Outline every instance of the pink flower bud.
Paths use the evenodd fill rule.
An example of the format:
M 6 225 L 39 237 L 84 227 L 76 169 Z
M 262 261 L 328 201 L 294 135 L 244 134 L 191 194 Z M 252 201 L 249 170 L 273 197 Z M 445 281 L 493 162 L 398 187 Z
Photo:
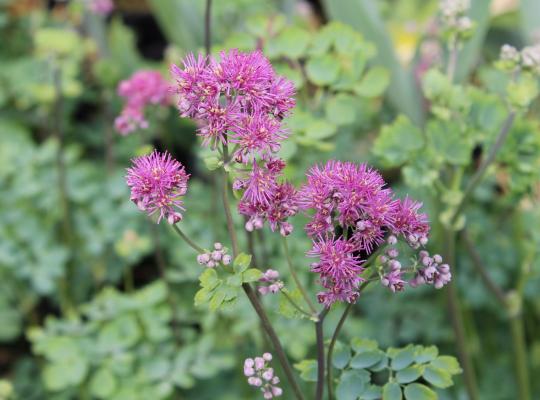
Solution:
M 262 356 L 264 360 L 268 361 L 268 362 L 272 360 L 272 358 L 273 358 L 271 353 L 265 352 Z
M 225 265 L 229 265 L 230 264 L 232 260 L 231 256 L 226 254 L 227 255 L 223 255 L 222 259 L 222 263 Z

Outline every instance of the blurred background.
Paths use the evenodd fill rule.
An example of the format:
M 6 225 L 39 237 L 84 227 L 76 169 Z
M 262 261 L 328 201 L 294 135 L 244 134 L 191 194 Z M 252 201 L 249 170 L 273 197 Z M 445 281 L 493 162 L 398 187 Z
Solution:
M 123 175 L 130 159 L 154 148 L 170 151 L 192 175 L 182 228 L 200 243 L 226 242 L 223 217 L 217 210 L 207 151 L 200 147 L 192 122 L 180 118 L 174 106 L 153 106 L 146 114 L 150 127 L 123 137 L 113 129 L 123 103 L 115 88 L 139 69 L 155 69 L 170 81 L 169 67 L 190 52 L 204 52 L 206 0 L 48 0 L 0 0 L 0 375 L 0 399 L 156 399 L 253 399 L 256 395 L 246 386 L 239 366 L 244 358 L 264 346 L 254 313 L 243 299 L 235 309 L 215 312 L 192 307 L 200 270 L 190 249 L 180 243 L 168 227 L 148 221 L 130 201 Z M 434 176 L 429 167 L 402 169 L 372 150 L 382 126 L 402 115 L 419 126 L 425 122 L 429 102 L 422 96 L 420 81 L 429 68 L 442 65 L 446 56 L 445 44 L 439 39 L 438 0 L 230 0 L 213 2 L 211 21 L 211 51 L 236 47 L 245 51 L 261 47 L 278 72 L 296 83 L 298 106 L 288 123 L 292 136 L 280 153 L 288 162 L 286 176 L 298 185 L 308 165 L 336 157 L 376 165 L 396 191 L 424 199 Z M 470 258 L 459 252 L 455 280 L 461 299 L 464 325 L 482 399 L 517 399 L 510 330 L 521 329 L 531 378 L 540 375 L 540 283 L 539 264 L 533 256 L 526 278 L 519 282 L 521 326 L 515 327 L 472 267 Z M 529 197 L 538 195 L 540 140 L 537 103 L 532 105 L 532 118 L 520 126 L 524 134 L 510 144 L 505 157 L 508 167 L 495 192 L 480 191 L 470 217 L 476 246 L 498 286 L 513 291 L 521 266 L 516 260 L 523 244 L 538 247 L 540 214 Z M 421 289 L 398 294 L 372 289 L 363 296 L 343 333 L 375 339 L 384 347 L 414 343 L 439 346 L 441 353 L 458 354 L 443 291 Z M 540 40 L 540 2 L 536 0 L 473 0 L 470 15 L 475 22 L 474 34 L 461 50 L 455 81 L 496 88 L 499 79 L 490 64 L 498 58 L 501 45 L 508 43 L 520 48 Z M 294 363 L 313 355 L 314 337 L 311 326 L 297 318 L 274 318 L 282 340 Z M 293 257 L 308 285 L 316 292 L 304 253 L 310 248 L 299 217 L 290 243 Z M 261 262 L 279 269 L 279 239 L 267 232 L 259 233 L 267 245 Z M 512 231 L 513 206 L 526 209 L 528 234 Z M 273 313 L 291 317 L 294 313 L 277 299 L 266 299 Z M 322 44 L 329 34 L 357 44 L 329 49 Z M 439 398 L 468 399 L 460 377 L 456 386 Z M 532 378 L 532 398 L 540 398 L 540 382 Z M 488 113 L 482 116 L 486 126 L 499 118 Z M 329 316 L 329 325 L 336 324 L 338 312 Z

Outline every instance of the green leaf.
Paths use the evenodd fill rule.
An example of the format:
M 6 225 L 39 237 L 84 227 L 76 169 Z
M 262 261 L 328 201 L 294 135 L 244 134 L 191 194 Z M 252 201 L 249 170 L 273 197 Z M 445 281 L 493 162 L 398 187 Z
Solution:
M 448 372 L 453 375 L 462 373 L 458 360 L 452 356 L 439 356 L 429 364 L 435 367 L 442 369 Z
M 351 361 L 351 367 L 357 369 L 369 368 L 375 365 L 381 361 L 385 355 L 383 351 L 377 350 L 372 350 L 370 351 L 360 352 L 355 355 Z
M 293 59 L 298 59 L 305 55 L 311 39 L 309 32 L 301 28 L 294 26 L 289 26 L 282 31 L 274 40 L 272 47 L 274 52 L 274 56 L 284 56 Z
M 208 289 L 206 290 L 211 290 L 218 286 L 220 282 L 217 273 L 214 269 L 208 268 L 199 276 L 199 280 L 202 287 Z
M 317 382 L 317 361 L 312 359 L 302 360 L 301 362 L 294 364 L 295 368 L 300 371 L 300 376 L 304 381 L 313 382 Z
M 382 395 L 382 388 L 379 386 L 374 385 L 370 385 L 360 396 L 359 400 L 374 400 L 381 399 Z
M 336 388 L 336 396 L 337 400 L 355 400 L 365 391 L 368 384 L 370 380 L 370 374 L 366 371 L 362 371 L 355 370 L 351 371 L 346 371 L 341 374 L 340 380 Z
M 390 80 L 390 75 L 388 71 L 382 67 L 378 66 L 369 70 L 364 76 L 359 84 L 355 85 L 354 92 L 359 95 L 364 97 L 371 98 L 377 97 L 382 95 L 387 88 L 389 84 Z
M 103 399 L 110 398 L 114 393 L 117 387 L 117 383 L 116 379 L 114 375 L 108 368 L 102 367 L 94 373 L 90 382 L 90 393 L 94 396 L 98 398 Z
M 197 292 L 194 297 L 194 305 L 196 306 L 200 306 L 205 304 L 209 302 L 212 296 L 212 291 L 207 289 L 208 288 L 203 288 L 198 291 Z
M 336 343 L 333 355 L 332 362 L 335 367 L 339 369 L 344 369 L 347 365 L 350 359 L 351 354 L 348 346 L 344 345 L 340 342 L 336 342 Z
M 246 283 L 248 282 L 252 282 L 257 281 L 262 277 L 262 272 L 258 269 L 255 268 L 251 268 L 242 273 L 242 281 Z
M 405 368 L 412 364 L 414 360 L 415 351 L 414 351 L 414 346 L 410 345 L 402 349 L 398 349 L 392 353 L 394 354 L 389 354 L 392 359 L 391 364 L 391 368 L 397 371 Z
M 79 385 L 85 379 L 88 369 L 88 364 L 86 359 L 82 357 L 72 357 L 61 362 L 48 364 L 45 367 L 43 371 L 43 376 L 46 387 L 52 391 L 56 391 Z
M 356 98 L 350 95 L 343 93 L 341 93 L 336 96 L 328 100 L 325 104 L 325 115 L 327 120 L 337 125 L 346 125 L 354 122 L 358 113 L 358 102 Z
M 244 253 L 241 253 L 236 257 L 234 261 L 233 266 L 235 273 L 240 273 L 246 270 L 249 266 L 251 262 L 252 256 Z
M 422 375 L 424 379 L 430 383 L 434 386 L 440 388 L 445 388 L 449 387 L 453 385 L 453 380 L 452 382 L 451 374 L 440 368 L 435 367 L 431 365 L 427 365 Z
M 441 121 L 429 121 L 427 128 L 427 134 L 431 142 L 433 148 L 442 159 L 453 165 L 466 165 L 470 162 L 472 150 L 472 143 L 462 135 L 461 130 L 457 123 L 453 121 L 449 121 L 445 122 Z
M 412 382 L 418 379 L 422 374 L 424 370 L 424 367 L 419 365 L 413 365 L 401 370 L 396 373 L 396 379 L 398 383 L 404 384 Z
M 323 54 L 325 55 L 316 56 L 309 59 L 306 65 L 306 72 L 309 79 L 314 83 L 321 86 L 330 85 L 339 78 L 340 67 L 335 58 L 328 54 Z
M 402 398 L 402 393 L 401 388 L 399 384 L 394 382 L 389 382 L 384 385 L 382 392 L 382 400 L 401 400 Z
M 229 276 L 226 281 L 227 285 L 234 286 L 241 286 L 243 280 L 242 275 L 243 274 L 235 274 L 230 276 Z
M 406 400 L 437 400 L 438 398 L 437 394 L 429 388 L 422 384 L 414 383 L 409 385 L 405 386 L 404 392 Z
M 376 155 L 382 159 L 389 166 L 398 166 L 411 159 L 413 154 L 424 146 L 424 139 L 421 131 L 404 115 L 399 115 L 391 125 L 385 125 L 375 141 L 372 151 Z
M 438 348 L 435 346 L 424 347 L 422 346 L 417 346 L 415 358 L 415 362 L 420 363 L 425 363 L 434 360 L 438 355 Z
M 309 124 L 305 132 L 306 137 L 310 139 L 314 139 L 318 140 L 327 138 L 333 136 L 337 131 L 336 126 L 329 122 L 325 120 L 315 120 L 310 124 Z
M 527 108 L 530 104 L 538 95 L 538 81 L 536 77 L 528 74 L 521 74 L 516 80 L 508 83 L 507 92 L 509 102 L 514 106 L 520 108 Z
M 353 338 L 351 341 L 351 345 L 352 349 L 356 352 L 361 352 L 371 350 L 377 350 L 378 348 L 378 342 L 375 340 L 360 338 Z
M 227 296 L 227 291 L 223 289 L 225 288 L 220 287 L 216 290 L 215 290 L 209 303 L 209 308 L 211 311 L 215 311 L 220 308 L 220 307 L 224 301 L 226 296 Z

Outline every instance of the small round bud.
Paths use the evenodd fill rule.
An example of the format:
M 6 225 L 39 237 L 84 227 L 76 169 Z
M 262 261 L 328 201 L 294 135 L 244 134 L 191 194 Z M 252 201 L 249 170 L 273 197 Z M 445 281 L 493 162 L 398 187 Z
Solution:
M 232 259 L 232 257 L 230 255 L 226 254 L 224 255 L 223 255 L 222 259 L 222 263 L 225 265 L 229 265 L 231 263 Z
M 442 263 L 442 258 L 439 254 L 435 254 L 433 257 L 434 262 L 438 264 Z
M 221 250 L 223 249 L 223 245 L 219 242 L 215 242 L 217 243 L 214 243 L 214 246 L 215 250 Z
M 388 244 L 393 245 L 397 244 L 397 237 L 393 235 L 390 235 L 387 240 Z
M 273 358 L 271 353 L 265 352 L 262 356 L 264 360 L 268 361 L 268 362 L 272 360 L 272 358 Z

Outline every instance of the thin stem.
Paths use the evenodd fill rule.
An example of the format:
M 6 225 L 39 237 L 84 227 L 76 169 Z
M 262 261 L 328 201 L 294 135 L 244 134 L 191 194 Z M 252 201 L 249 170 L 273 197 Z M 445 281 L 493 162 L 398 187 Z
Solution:
M 179 228 L 177 224 L 173 224 L 172 227 L 186 243 L 198 253 L 201 254 L 201 253 L 205 253 L 205 250 L 201 247 L 199 246 L 193 241 Z
M 332 360 L 334 347 L 340 332 L 352 308 L 354 303 L 349 303 L 346 307 L 335 329 L 330 342 L 327 355 L 327 376 L 328 396 L 328 400 L 333 400 L 333 393 Z M 377 275 L 376 270 L 369 279 L 362 283 L 359 289 L 360 294 L 371 282 L 371 278 Z M 367 261 L 375 259 L 371 257 L 369 257 L 371 258 Z
M 452 325 L 454 331 L 459 357 L 463 371 L 465 384 L 470 400 L 479 400 L 478 390 L 476 381 L 476 377 L 466 338 L 463 317 L 461 310 L 460 302 L 454 282 L 450 282 L 447 286 L 446 293 Z M 444 256 L 447 263 L 455 267 L 455 232 L 448 229 L 444 229 L 444 241 L 446 245 Z
M 492 164 L 510 131 L 516 115 L 516 111 L 511 111 L 504 122 L 500 130 L 495 142 L 488 155 L 481 164 L 477 171 L 470 180 L 465 190 L 462 198 L 451 220 L 453 222 L 455 222 L 463 210 L 469 197 L 482 179 L 488 167 Z
M 353 303 L 349 303 L 346 307 L 335 329 L 333 334 L 328 348 L 327 359 L 326 363 L 328 371 L 327 372 L 327 383 L 328 399 L 330 400 L 334 399 L 333 392 L 332 362 L 333 352 L 337 339 L 342 328 L 353 306 Z
M 205 17 L 205 45 L 206 55 L 209 55 L 211 50 L 211 10 L 212 0 L 207 0 L 206 2 Z
M 462 239 L 466 249 L 470 256 L 472 261 L 473 266 L 475 267 L 487 289 L 491 292 L 501 305 L 505 307 L 507 306 L 506 294 L 504 292 L 493 280 L 489 274 L 487 269 L 482 261 L 480 256 L 475 248 L 473 243 L 470 238 L 466 229 L 461 232 Z
M 308 306 L 313 314 L 317 313 L 316 309 L 314 305 L 311 301 L 305 289 L 300 281 L 298 276 L 293 266 L 288 246 L 287 237 L 282 236 L 282 243 L 287 262 L 290 272 L 296 284 Z
M 298 311 L 309 318 L 311 318 L 314 316 L 313 315 L 302 309 L 292 298 L 285 290 L 281 289 L 280 291 L 292 306 Z
M 323 326 L 325 317 L 330 309 L 325 307 L 319 314 L 319 318 L 315 324 L 316 337 L 317 349 L 317 382 L 316 389 L 315 400 L 322 400 L 324 389 L 325 367 L 325 360 L 324 337 Z
M 531 400 L 529 375 L 527 357 L 527 351 L 524 330 L 524 323 L 521 311 L 515 315 L 510 317 L 510 323 L 515 362 L 517 383 L 519 396 L 519 399 L 526 400 Z
M 304 398 L 296 380 L 291 366 L 285 352 L 275 331 L 260 301 L 250 284 L 243 282 L 242 287 L 252 305 L 260 319 L 263 327 L 271 341 L 279 361 L 295 395 L 298 400 L 303 400 Z M 228 192 L 228 173 L 224 168 L 223 172 L 222 195 L 223 207 L 226 215 L 227 227 L 231 241 L 234 259 L 239 253 L 239 249 L 236 232 L 234 226 Z M 228 163 L 228 148 L 226 144 L 223 147 L 224 162 Z

